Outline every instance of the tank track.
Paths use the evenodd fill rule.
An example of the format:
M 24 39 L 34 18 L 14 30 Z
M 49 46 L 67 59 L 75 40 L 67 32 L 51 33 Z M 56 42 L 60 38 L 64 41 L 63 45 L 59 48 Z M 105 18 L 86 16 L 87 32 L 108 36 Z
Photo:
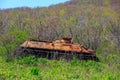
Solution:
M 73 52 L 69 51 L 57 50 L 44 49 L 36 48 L 29 48 L 23 47 L 20 47 L 16 48 L 15 52 L 15 56 L 16 58 L 21 57 L 23 57 L 29 55 L 35 55 L 36 57 L 40 57 L 50 59 L 50 60 L 53 59 L 58 59 L 56 60 L 64 59 L 68 60 L 68 61 L 73 59 L 73 57 L 75 57 L 80 60 L 90 60 L 99 61 L 99 59 L 94 55 L 84 53 L 80 52 Z

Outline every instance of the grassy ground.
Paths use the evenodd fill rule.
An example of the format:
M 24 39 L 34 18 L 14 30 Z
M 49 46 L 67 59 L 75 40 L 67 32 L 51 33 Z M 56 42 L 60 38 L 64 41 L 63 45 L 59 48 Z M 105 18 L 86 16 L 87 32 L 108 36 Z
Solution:
M 59 60 L 61 61 L 55 60 L 49 60 L 42 58 L 36 58 L 33 56 L 31 56 L 15 60 L 12 61 L 8 60 L 7 60 L 1 56 L 0 57 L 0 77 L 1 79 L 10 80 L 120 80 L 120 65 L 118 64 L 113 63 L 111 64 L 106 64 L 101 62 L 87 61 L 80 61 L 75 58 L 71 61 L 69 62 L 64 61 L 66 60 Z

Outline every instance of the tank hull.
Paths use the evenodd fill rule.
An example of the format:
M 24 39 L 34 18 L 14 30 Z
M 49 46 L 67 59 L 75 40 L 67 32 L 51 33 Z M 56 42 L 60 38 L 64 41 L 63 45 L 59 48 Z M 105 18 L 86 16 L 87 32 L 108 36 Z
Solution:
M 77 44 L 62 42 L 58 42 L 52 41 L 54 42 L 42 41 L 25 41 L 24 43 L 23 41 L 23 45 L 22 43 L 17 49 L 16 47 L 15 54 L 16 52 L 15 56 L 19 57 L 20 56 L 25 57 L 23 56 L 32 55 L 36 55 L 34 56 L 39 57 L 51 59 L 59 59 L 57 60 L 62 59 L 71 60 L 74 58 L 72 57 L 77 57 L 79 59 L 89 60 L 93 60 L 98 61 L 98 59 L 95 54 L 95 51 L 93 50 L 88 49 L 83 46 L 79 45 L 81 44 Z

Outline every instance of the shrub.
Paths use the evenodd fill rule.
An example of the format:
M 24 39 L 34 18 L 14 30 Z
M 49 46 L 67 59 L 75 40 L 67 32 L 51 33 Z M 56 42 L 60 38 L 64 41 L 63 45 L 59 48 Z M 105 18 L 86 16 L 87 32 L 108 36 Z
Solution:
M 37 58 L 34 56 L 26 56 L 28 57 L 20 58 L 18 61 L 18 63 L 21 64 L 36 64 L 38 62 L 38 58 Z
M 0 74 L 0 80 L 4 80 L 5 75 L 1 73 Z
M 103 65 L 98 62 L 92 61 L 85 61 L 87 62 L 82 62 L 81 65 L 86 68 L 88 67 L 92 69 L 90 70 L 96 71 L 94 72 L 98 72 L 102 71 L 103 67 Z
M 94 64 L 93 63 L 92 61 L 84 61 L 80 63 L 82 64 L 81 65 L 84 67 L 88 67 Z
M 109 74 L 108 73 L 105 77 L 105 80 L 116 80 L 114 76 Z
M 74 66 L 76 66 L 77 65 L 79 60 L 78 61 L 77 57 L 74 56 L 72 62 L 71 60 L 71 65 Z
M 92 66 L 92 67 L 95 72 L 101 72 L 103 70 L 103 66 L 101 64 L 97 63 Z
M 5 35 L 4 33 L 1 37 L 0 35 L 0 51 L 1 49 L 0 54 L 4 54 L 7 60 L 5 61 L 11 61 L 10 58 L 11 60 L 14 56 L 14 49 L 22 42 L 26 39 L 28 38 L 28 33 L 29 32 L 20 30 L 15 26 L 11 26 L 6 30 Z
M 47 59 L 45 58 L 41 58 L 40 57 L 39 62 L 45 65 L 47 63 Z
M 75 74 L 74 76 L 73 74 L 73 79 L 79 79 L 81 77 L 77 74 Z
M 38 75 L 39 73 L 39 69 L 35 67 L 31 67 L 33 68 L 30 68 L 30 74 L 34 75 Z

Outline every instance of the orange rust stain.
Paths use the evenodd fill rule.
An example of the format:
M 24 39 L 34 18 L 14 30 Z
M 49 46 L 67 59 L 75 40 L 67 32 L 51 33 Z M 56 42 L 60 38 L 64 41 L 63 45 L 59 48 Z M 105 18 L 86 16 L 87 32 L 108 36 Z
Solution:
M 60 50 L 69 51 L 80 52 L 92 54 L 95 54 L 95 51 L 90 49 L 88 49 L 85 47 L 79 44 L 75 44 L 73 43 L 71 38 L 65 38 L 61 40 L 56 40 L 52 42 L 48 42 L 40 41 L 41 42 L 33 41 L 26 41 L 20 46 L 23 47 L 37 48 L 46 49 L 51 49 L 52 51 L 52 49 L 56 50 Z

